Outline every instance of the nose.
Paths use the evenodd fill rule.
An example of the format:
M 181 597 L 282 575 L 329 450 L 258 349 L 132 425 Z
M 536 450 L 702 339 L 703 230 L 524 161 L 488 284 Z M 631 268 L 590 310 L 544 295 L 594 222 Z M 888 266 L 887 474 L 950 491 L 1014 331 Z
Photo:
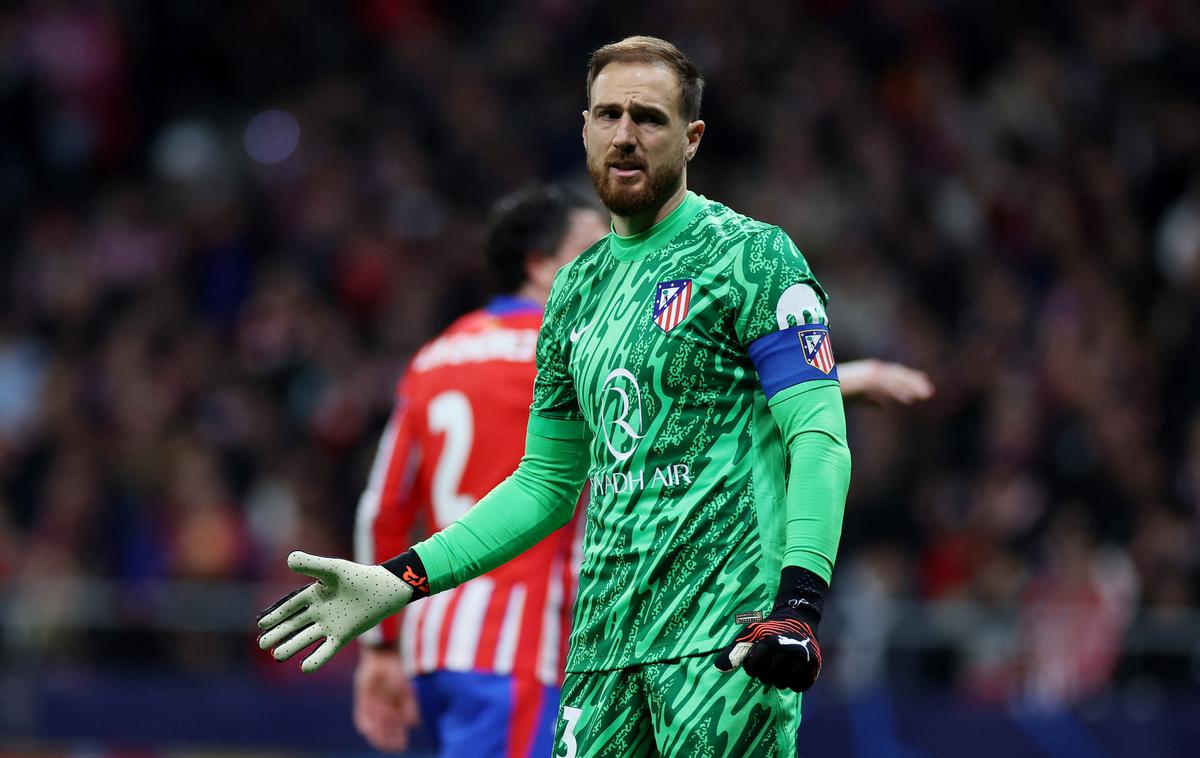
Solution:
M 613 145 L 618 148 L 627 152 L 636 146 L 636 125 L 628 113 L 625 113 L 620 120 L 613 138 Z

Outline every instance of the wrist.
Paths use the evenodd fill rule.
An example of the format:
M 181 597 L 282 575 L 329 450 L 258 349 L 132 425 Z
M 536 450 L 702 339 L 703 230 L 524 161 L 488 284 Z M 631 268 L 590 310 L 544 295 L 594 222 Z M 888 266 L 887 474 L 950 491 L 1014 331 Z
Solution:
M 410 602 L 429 596 L 430 592 L 427 572 L 420 558 L 411 548 L 380 565 L 410 586 L 413 592 Z
M 374 641 L 367 642 L 360 637 L 359 639 L 360 647 L 364 653 L 387 655 L 399 655 L 399 647 L 396 640 Z
M 808 624 L 815 633 L 823 613 L 824 596 L 828 589 L 828 583 L 813 572 L 798 566 L 786 566 L 781 571 L 781 576 L 773 610 L 777 611 L 784 608 L 790 609 L 798 618 Z

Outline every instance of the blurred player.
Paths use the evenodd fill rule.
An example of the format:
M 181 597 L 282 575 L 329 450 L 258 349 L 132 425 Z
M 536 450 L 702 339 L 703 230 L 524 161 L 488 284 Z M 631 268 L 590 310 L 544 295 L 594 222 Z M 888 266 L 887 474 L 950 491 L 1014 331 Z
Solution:
M 516 556 L 569 519 L 584 476 L 592 485 L 581 578 L 556 745 L 565 755 L 792 754 L 801 698 L 821 670 L 816 631 L 837 545 L 849 470 L 841 403 L 822 290 L 786 234 L 686 191 L 686 167 L 701 143 L 700 75 L 683 55 L 662 40 L 633 38 L 597 51 L 590 66 L 584 136 L 593 182 L 613 217 L 613 232 L 559 273 L 536 350 L 538 373 L 523 459 L 515 472 L 458 522 L 380 566 L 293 553 L 289 565 L 319 580 L 263 612 L 261 645 L 283 660 L 324 637 L 301 667 L 310 672 L 368 626 L 409 602 L 440 593 Z M 740 667 L 757 682 L 729 672 Z
M 486 307 L 461 318 L 417 352 L 398 387 L 394 411 L 380 444 L 368 487 L 360 499 L 356 538 L 356 560 L 372 564 L 392 556 L 409 546 L 415 521 L 431 532 L 445 528 L 516 468 L 521 456 L 535 377 L 534 346 L 555 272 L 607 232 L 607 218 L 591 203 L 557 187 L 538 187 L 509 196 L 497 205 L 488 233 L 486 256 L 500 292 Z M 364 648 L 355 676 L 354 721 L 359 730 L 377 750 L 402 751 L 419 712 L 447 757 L 470 755 L 509 756 L 546 755 L 550 752 L 578 556 L 576 530 L 568 527 L 552 534 L 513 561 L 407 610 L 400 630 L 394 617 L 363 636 Z M 415 672 L 415 699 L 406 673 Z

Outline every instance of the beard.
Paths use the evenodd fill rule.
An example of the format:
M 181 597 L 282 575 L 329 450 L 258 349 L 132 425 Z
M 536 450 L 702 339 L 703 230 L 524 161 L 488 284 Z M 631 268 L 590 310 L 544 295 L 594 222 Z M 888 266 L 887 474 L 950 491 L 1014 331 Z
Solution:
M 642 159 L 608 155 L 599 161 L 588 160 L 588 171 L 597 194 L 604 205 L 613 215 L 629 218 L 660 207 L 673 195 L 680 185 L 687 160 L 681 150 L 677 155 L 671 156 L 663 165 L 652 168 Z M 643 180 L 635 185 L 630 185 L 613 176 L 608 169 L 615 164 L 640 168 L 644 174 Z

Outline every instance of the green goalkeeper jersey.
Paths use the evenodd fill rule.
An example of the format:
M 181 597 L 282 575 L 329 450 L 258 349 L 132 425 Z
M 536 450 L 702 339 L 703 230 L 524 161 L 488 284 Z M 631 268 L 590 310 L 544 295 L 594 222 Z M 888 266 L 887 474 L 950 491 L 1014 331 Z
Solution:
M 783 557 L 788 456 L 748 349 L 757 339 L 790 327 L 825 323 L 826 295 L 786 233 L 689 192 L 677 210 L 646 232 L 626 239 L 611 233 L 562 270 L 555 279 L 537 349 L 538 374 L 532 407 L 531 430 L 540 422 L 584 421 L 591 432 L 585 538 L 567 671 L 595 671 L 713 651 L 727 644 L 730 636 L 754 611 L 769 611 Z M 826 332 L 806 353 L 808 367 L 830 376 L 803 384 L 807 389 L 836 381 Z M 829 579 L 837 534 L 826 552 L 788 559 Z

